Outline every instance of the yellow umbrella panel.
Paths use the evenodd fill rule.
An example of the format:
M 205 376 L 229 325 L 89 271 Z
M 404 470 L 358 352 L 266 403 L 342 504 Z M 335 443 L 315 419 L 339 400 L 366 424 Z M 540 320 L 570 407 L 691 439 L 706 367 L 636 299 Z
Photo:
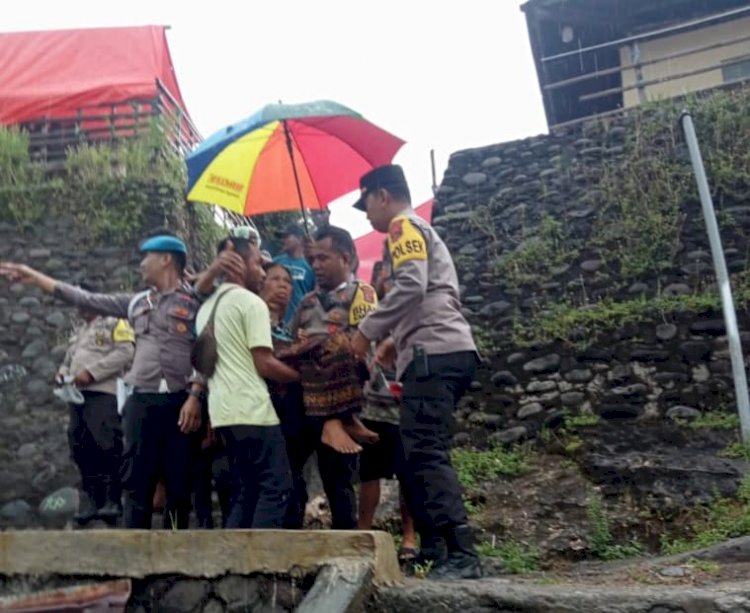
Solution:
M 243 215 L 253 215 L 288 210 L 299 210 L 300 204 L 291 161 L 282 122 L 274 121 L 243 135 L 218 153 L 206 167 L 188 194 L 189 201 L 211 203 Z M 320 208 L 321 204 L 313 186 L 306 164 L 294 140 L 292 146 L 302 199 L 306 208 Z

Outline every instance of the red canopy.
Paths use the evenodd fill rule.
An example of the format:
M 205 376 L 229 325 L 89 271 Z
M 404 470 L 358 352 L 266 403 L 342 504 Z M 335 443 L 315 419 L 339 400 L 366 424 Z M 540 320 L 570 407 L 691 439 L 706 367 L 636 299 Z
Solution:
M 383 247 L 386 236 L 376 231 L 373 231 L 354 240 L 359 260 L 359 267 L 357 273 L 357 277 L 362 280 L 367 282 L 371 282 L 372 271 L 374 264 L 383 259 Z M 430 223 L 434 201 L 435 200 L 431 199 L 415 208 L 415 212 L 422 218 Z
M 34 119 L 72 117 L 79 108 L 134 100 L 151 101 L 157 97 L 157 78 L 185 112 L 184 105 L 174 71 L 163 26 L 104 28 L 14 33 L 0 34 L 0 124 L 14 124 Z

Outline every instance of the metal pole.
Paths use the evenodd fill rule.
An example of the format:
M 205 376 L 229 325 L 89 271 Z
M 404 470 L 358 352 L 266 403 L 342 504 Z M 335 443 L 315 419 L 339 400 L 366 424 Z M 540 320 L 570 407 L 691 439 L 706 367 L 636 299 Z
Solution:
M 728 341 L 737 401 L 742 439 L 745 444 L 750 443 L 750 401 L 743 357 L 731 288 L 714 208 L 702 158 L 691 114 L 686 110 L 681 115 L 680 120 L 685 136 L 699 192 L 716 274 L 722 301 L 722 306 Z
M 286 143 L 292 166 L 296 189 L 298 196 L 300 206 L 303 216 L 305 234 L 309 236 L 308 222 L 300 186 L 298 174 L 295 161 L 291 136 L 286 120 L 282 120 L 285 135 Z
M 436 183 L 436 171 L 435 160 L 434 149 L 431 149 L 430 152 L 431 166 L 432 184 L 432 188 L 433 196 L 436 196 L 437 194 L 438 187 Z

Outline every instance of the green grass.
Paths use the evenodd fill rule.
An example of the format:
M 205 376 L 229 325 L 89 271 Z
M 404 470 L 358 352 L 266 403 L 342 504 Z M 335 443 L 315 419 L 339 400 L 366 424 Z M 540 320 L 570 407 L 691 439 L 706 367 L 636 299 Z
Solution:
M 418 563 L 414 564 L 414 577 L 418 579 L 425 579 L 430 573 L 433 567 L 433 563 L 431 559 L 422 564 Z
M 516 446 L 509 449 L 498 447 L 489 450 L 453 449 L 451 453 L 451 457 L 454 468 L 463 487 L 470 488 L 477 486 L 480 482 L 494 479 L 499 476 L 518 476 L 527 470 L 530 451 L 527 446 Z
M 484 505 L 480 502 L 475 501 L 471 499 L 464 497 L 464 504 L 466 511 L 469 515 L 473 515 L 481 511 Z
M 742 459 L 750 462 L 750 444 L 737 441 L 730 444 L 718 454 L 721 457 L 732 459 Z
M 700 507 L 696 511 L 696 516 L 690 526 L 692 534 L 687 537 L 670 538 L 666 535 L 662 535 L 660 544 L 662 553 L 667 554 L 675 554 L 702 548 L 733 538 L 750 534 L 750 476 L 745 475 L 742 479 L 737 494 L 737 499 L 724 498 L 716 496 L 710 504 Z
M 592 552 L 598 557 L 604 560 L 622 559 L 639 555 L 643 552 L 643 547 L 635 540 L 625 543 L 614 543 L 610 527 L 610 520 L 601 500 L 598 496 L 590 495 L 587 500 L 587 516 L 589 527 L 589 539 Z
M 691 558 L 686 565 L 687 566 L 707 573 L 714 574 L 719 572 L 721 568 L 720 564 L 712 560 L 703 560 L 699 559 Z
M 714 411 L 701 414 L 699 417 L 687 423 L 687 426 L 693 429 L 727 429 L 731 430 L 740 428 L 739 417 L 737 413 L 733 413 L 722 411 Z
M 521 574 L 539 570 L 540 552 L 536 547 L 526 545 L 522 543 L 510 540 L 498 545 L 488 542 L 480 543 L 477 547 L 478 553 L 483 556 L 501 558 L 504 566 L 507 571 L 512 574 Z
M 574 430 L 581 427 L 590 427 L 596 425 L 600 422 L 599 416 L 589 413 L 582 413 L 578 415 L 572 415 L 566 416 L 564 420 L 565 428 L 569 430 Z

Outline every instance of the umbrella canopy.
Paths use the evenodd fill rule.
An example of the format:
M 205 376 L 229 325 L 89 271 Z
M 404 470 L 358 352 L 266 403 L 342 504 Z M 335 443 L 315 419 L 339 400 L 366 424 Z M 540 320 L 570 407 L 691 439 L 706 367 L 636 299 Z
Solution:
M 198 146 L 186 159 L 188 174 L 188 200 L 217 205 L 243 215 L 250 215 L 303 208 L 322 208 L 333 199 L 358 188 L 358 178 L 374 167 L 389 163 L 404 141 L 370 123 L 351 109 L 331 101 L 318 101 L 300 104 L 271 104 L 244 120 L 220 130 Z

